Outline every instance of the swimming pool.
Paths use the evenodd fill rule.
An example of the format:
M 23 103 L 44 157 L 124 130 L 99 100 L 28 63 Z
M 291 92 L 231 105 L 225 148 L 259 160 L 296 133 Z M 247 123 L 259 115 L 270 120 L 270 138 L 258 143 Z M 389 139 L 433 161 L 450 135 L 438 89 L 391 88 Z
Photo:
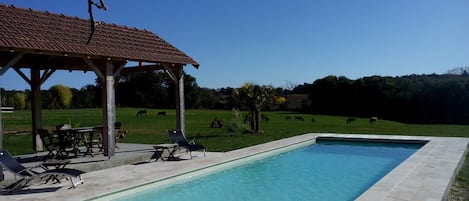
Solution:
M 117 200 L 153 200 L 157 198 L 163 200 L 287 200 L 353 200 L 422 146 L 422 144 L 403 144 L 391 143 L 357 142 L 319 140 L 316 144 L 270 157 L 246 163 L 240 166 L 233 167 L 209 175 L 197 176 L 180 181 L 172 184 L 144 190 L 132 189 L 139 192 L 117 198 Z

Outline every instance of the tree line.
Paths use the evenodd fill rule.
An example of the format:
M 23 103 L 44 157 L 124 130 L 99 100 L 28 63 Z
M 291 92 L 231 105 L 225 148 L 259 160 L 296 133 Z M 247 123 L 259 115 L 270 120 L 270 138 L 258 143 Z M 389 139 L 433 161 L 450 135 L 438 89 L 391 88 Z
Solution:
M 187 109 L 228 109 L 237 108 L 254 111 L 253 115 L 255 119 L 260 111 L 273 110 L 285 110 L 289 94 L 308 94 L 308 99 L 298 112 L 356 117 L 375 117 L 408 123 L 445 124 L 469 124 L 469 76 L 467 72 L 457 75 L 452 74 L 436 75 L 413 75 L 394 77 L 373 76 L 352 80 L 342 76 L 329 76 L 301 85 L 292 86 L 287 89 L 268 86 L 259 86 L 251 83 L 237 88 L 226 87 L 217 89 L 203 88 L 198 85 L 195 78 L 186 73 L 184 77 L 185 104 Z M 175 108 L 175 87 L 171 80 L 162 71 L 126 74 L 116 81 L 116 105 L 122 107 L 163 108 Z M 71 88 L 61 85 L 57 85 L 41 92 L 43 109 L 78 108 L 88 108 L 101 107 L 101 84 L 97 80 L 95 85 L 87 85 L 79 89 Z M 30 90 L 18 91 L 1 89 L 2 106 L 13 106 L 17 109 L 30 109 Z M 263 98 L 267 101 L 252 107 L 247 104 L 251 101 L 240 99 L 240 97 L 251 98 L 249 94 L 238 96 L 245 90 L 258 87 L 269 92 L 269 98 L 278 98 L 274 101 Z
M 154 72 L 147 72 L 127 74 L 120 77 L 115 83 L 116 97 L 116 105 L 122 107 L 161 108 L 175 108 L 175 85 L 163 72 L 158 71 Z M 82 108 L 92 108 L 101 107 L 102 103 L 101 95 L 102 93 L 102 85 L 98 79 L 96 83 L 87 85 L 79 89 L 72 88 L 62 85 L 55 85 L 48 89 L 41 90 L 42 108 L 47 109 Z M 229 87 L 218 89 L 212 89 L 199 87 L 194 77 L 185 73 L 184 78 L 185 108 L 192 109 L 204 108 L 209 109 L 231 109 L 233 101 L 231 95 L 234 89 Z M 16 90 L 6 90 L 0 87 L 1 93 L 1 100 L 2 106 L 13 106 L 17 110 L 31 109 L 31 90 L 26 90 L 22 91 Z
M 412 75 L 396 77 L 386 77 L 376 76 L 366 77 L 355 80 L 351 80 L 342 76 L 328 76 L 317 80 L 310 84 L 304 84 L 295 88 L 293 91 L 301 91 L 309 94 L 310 103 L 308 107 L 303 109 L 315 114 L 325 114 L 355 117 L 370 117 L 375 116 L 384 119 L 393 120 L 408 123 L 441 124 L 469 124 L 469 77 L 467 74 L 457 75 L 448 74 L 442 75 L 431 74 L 433 75 Z

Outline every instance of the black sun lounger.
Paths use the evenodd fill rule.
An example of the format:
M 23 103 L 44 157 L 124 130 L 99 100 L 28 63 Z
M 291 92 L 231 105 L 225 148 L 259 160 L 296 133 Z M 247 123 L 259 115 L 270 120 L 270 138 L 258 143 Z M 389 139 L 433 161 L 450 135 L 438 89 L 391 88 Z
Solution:
M 66 178 L 71 181 L 72 186 L 69 188 L 74 188 L 78 185 L 83 183 L 81 176 L 84 172 L 79 170 L 66 168 L 58 169 L 52 169 L 41 172 L 34 171 L 33 168 L 27 168 L 20 164 L 17 160 L 13 158 L 9 152 L 5 150 L 0 150 L 0 162 L 3 167 L 15 174 L 15 178 L 16 182 L 7 187 L 1 190 L 9 192 L 19 190 L 25 187 L 34 182 L 46 180 L 50 180 L 51 176 L 57 180 L 57 178 Z M 77 178 L 76 182 L 73 181 L 73 178 Z M 19 180 L 18 177 L 22 177 Z
M 202 150 L 204 154 L 204 156 L 206 155 L 205 152 L 206 148 L 203 145 L 197 144 L 193 141 L 191 142 L 189 142 L 180 130 L 169 130 L 168 133 L 171 143 L 174 143 L 178 145 L 178 147 L 184 148 L 188 151 L 191 158 L 192 160 L 192 156 L 191 152 L 194 151 L 198 151 Z

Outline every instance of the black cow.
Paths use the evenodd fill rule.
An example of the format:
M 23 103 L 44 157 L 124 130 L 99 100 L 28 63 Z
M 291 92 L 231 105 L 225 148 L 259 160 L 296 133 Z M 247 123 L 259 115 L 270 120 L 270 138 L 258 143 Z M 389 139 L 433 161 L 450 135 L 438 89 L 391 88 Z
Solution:
M 295 116 L 295 119 L 298 121 L 304 121 L 304 118 L 301 116 Z
M 141 110 L 137 112 L 136 116 L 139 117 L 143 115 L 147 116 L 147 110 Z
M 347 124 L 355 122 L 355 118 L 353 117 L 348 117 L 346 121 L 346 125 Z
M 165 117 L 166 116 L 166 112 L 164 111 L 160 111 L 162 112 L 158 112 L 157 115 L 157 116 L 161 117 Z
M 224 120 L 222 119 L 215 118 L 211 123 L 211 128 L 223 128 L 224 124 Z

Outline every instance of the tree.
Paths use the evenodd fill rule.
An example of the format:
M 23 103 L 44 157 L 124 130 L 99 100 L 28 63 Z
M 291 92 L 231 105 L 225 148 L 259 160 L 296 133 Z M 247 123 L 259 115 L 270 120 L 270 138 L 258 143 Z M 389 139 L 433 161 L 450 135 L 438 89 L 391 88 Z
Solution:
M 123 75 L 116 86 L 116 103 L 122 106 L 156 108 L 175 108 L 175 102 L 176 88 L 174 82 L 162 71 L 155 72 L 141 72 Z M 214 101 L 207 90 L 200 88 L 197 83 L 195 78 L 188 74 L 184 74 L 184 96 L 186 108 L 207 108 L 206 106 L 214 105 Z
M 48 108 L 51 109 L 61 108 L 62 109 L 70 107 L 70 104 L 72 100 L 72 92 L 69 87 L 62 85 L 53 85 L 48 91 L 49 100 L 50 100 Z
M 86 85 L 79 90 L 75 89 L 72 89 L 73 96 L 72 101 L 70 107 L 75 108 L 93 108 L 97 107 L 101 105 L 101 102 L 98 102 L 96 97 L 99 96 L 100 98 L 101 91 L 102 93 L 101 88 L 99 88 L 93 85 Z
M 13 101 L 13 105 L 16 110 L 22 110 L 26 108 L 26 94 L 25 94 L 21 92 L 15 92 L 12 97 Z
M 451 69 L 447 71 L 447 74 L 455 75 L 459 75 L 468 76 L 469 74 L 469 66 L 466 66 L 462 67 L 458 67 Z
M 251 83 L 245 83 L 242 87 L 234 90 L 232 96 L 236 103 L 241 106 L 245 106 L 249 109 L 248 119 L 250 123 L 251 132 L 256 134 L 259 133 L 259 114 L 262 108 L 269 106 L 275 103 L 276 98 L 275 93 L 276 92 L 273 87 L 269 86 L 261 86 Z
M 138 73 L 126 74 L 122 76 L 119 82 L 116 87 L 116 103 L 123 106 L 138 107 L 147 107 L 151 108 L 158 107 L 167 107 L 168 91 L 168 84 L 169 80 L 166 80 L 163 72 L 140 72 Z

